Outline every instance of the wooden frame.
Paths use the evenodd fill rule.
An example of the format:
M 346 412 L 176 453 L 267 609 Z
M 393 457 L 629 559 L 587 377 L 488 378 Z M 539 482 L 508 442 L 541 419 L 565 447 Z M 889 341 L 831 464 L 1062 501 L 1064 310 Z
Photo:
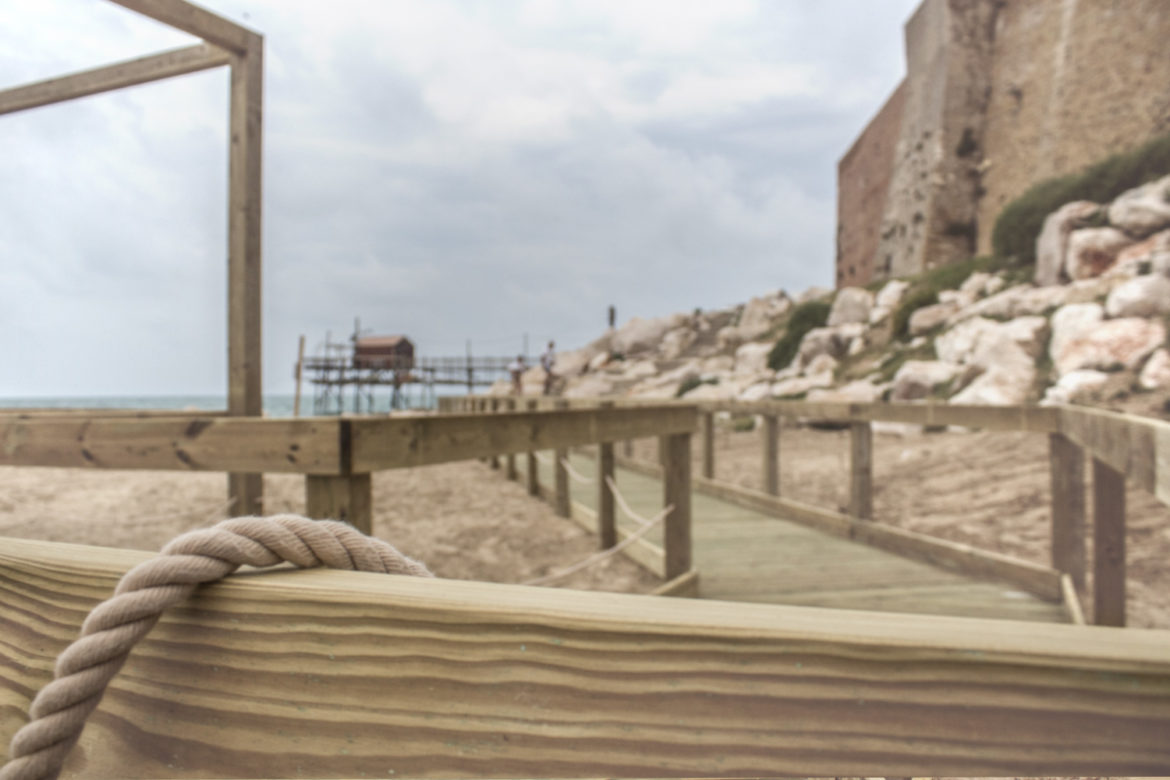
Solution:
M 20 111 L 226 65 L 231 67 L 229 134 L 228 251 L 228 415 L 259 418 L 262 414 L 261 280 L 263 36 L 184 0 L 111 0 L 117 4 L 202 39 L 204 43 L 0 91 L 0 115 Z M 263 511 L 262 474 L 237 471 L 229 475 L 229 493 L 238 515 Z

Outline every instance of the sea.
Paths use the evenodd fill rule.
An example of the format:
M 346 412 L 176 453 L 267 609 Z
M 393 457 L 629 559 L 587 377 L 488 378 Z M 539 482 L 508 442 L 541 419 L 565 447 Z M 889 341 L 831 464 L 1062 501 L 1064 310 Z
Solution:
M 227 396 L 207 395 L 164 395 L 136 396 L 121 396 L 69 397 L 0 397 L 0 409 L 68 409 L 73 408 L 96 409 L 129 409 L 195 411 L 222 411 L 227 409 Z M 294 416 L 295 395 L 291 394 L 265 394 L 263 401 L 264 416 L 275 418 Z M 375 395 L 373 410 L 363 408 L 362 412 L 385 413 L 391 411 L 389 393 Z M 409 408 L 434 408 L 435 397 L 409 396 Z M 314 402 L 311 394 L 303 394 L 301 400 L 300 416 L 314 416 Z M 346 395 L 346 412 L 352 412 L 352 399 Z

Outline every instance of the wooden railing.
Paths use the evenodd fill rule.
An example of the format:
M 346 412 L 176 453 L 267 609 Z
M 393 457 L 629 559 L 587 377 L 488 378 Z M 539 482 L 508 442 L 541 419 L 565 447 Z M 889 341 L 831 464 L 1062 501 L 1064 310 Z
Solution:
M 692 479 L 695 489 L 866 543 L 977 575 L 1000 578 L 1042 597 L 1065 604 L 1074 620 L 1080 614 L 1077 593 L 1086 589 L 1086 553 L 1085 458 L 1092 458 L 1092 495 L 1094 544 L 1092 600 L 1094 620 L 1099 625 L 1125 626 L 1125 486 L 1127 478 L 1170 506 L 1170 422 L 1076 406 L 967 406 L 940 404 L 863 404 L 774 401 L 745 402 L 699 402 L 700 472 Z M 1020 431 L 1048 434 L 1051 478 L 1051 566 L 1047 567 L 873 522 L 873 488 L 872 423 L 878 421 L 933 426 L 955 426 L 1000 431 Z M 850 432 L 849 515 L 782 497 L 779 475 L 780 418 L 847 424 Z M 761 417 L 763 425 L 760 492 L 715 480 L 714 416 L 720 412 Z M 532 408 L 593 408 L 602 403 L 633 409 L 644 408 L 647 402 L 609 399 L 523 399 Z M 441 399 L 441 409 L 484 412 L 504 402 L 484 395 Z M 650 474 L 662 473 L 656 465 L 627 458 L 617 458 L 619 464 Z

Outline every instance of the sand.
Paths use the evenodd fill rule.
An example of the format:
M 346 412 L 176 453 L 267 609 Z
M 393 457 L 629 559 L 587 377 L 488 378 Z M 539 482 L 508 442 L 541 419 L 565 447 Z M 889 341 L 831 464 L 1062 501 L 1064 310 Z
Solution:
M 903 435 L 878 433 L 875 437 L 875 520 L 1044 564 L 1049 563 L 1049 482 L 1046 435 L 1017 433 L 942 433 Z M 428 564 L 439 577 L 520 583 L 573 564 L 596 551 L 596 540 L 574 523 L 555 516 L 547 504 L 530 498 L 522 487 L 476 461 L 375 474 L 374 481 L 374 533 Z M 209 525 L 226 516 L 226 479 L 222 474 L 0 467 L 0 535 L 152 550 L 182 531 Z M 1142 490 L 1130 488 L 1127 494 L 1129 625 L 1170 629 L 1170 509 Z M 784 428 L 781 437 L 781 494 L 841 511 L 847 506 L 848 432 Z M 743 486 L 760 487 L 760 433 L 722 430 L 717 433 L 717 477 Z M 562 581 L 556 586 L 646 593 L 661 582 L 625 557 L 617 556 Z M 273 512 L 303 512 L 303 478 L 276 474 L 265 478 L 267 509 Z M 654 441 L 637 442 L 639 457 L 653 458 Z

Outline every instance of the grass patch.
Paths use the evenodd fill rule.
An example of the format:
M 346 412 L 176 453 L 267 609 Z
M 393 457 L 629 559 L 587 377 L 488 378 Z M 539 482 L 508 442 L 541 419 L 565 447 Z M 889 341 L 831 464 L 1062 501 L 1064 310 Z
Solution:
M 889 353 L 878 369 L 879 383 L 884 384 L 892 381 L 900 368 L 909 360 L 934 360 L 936 357 L 933 340 L 918 347 L 905 349 L 898 349 Z
M 826 300 L 813 300 L 797 306 L 789 317 L 783 334 L 776 342 L 768 356 L 768 367 L 774 370 L 779 370 L 788 366 L 796 355 L 802 340 L 809 331 L 826 325 L 832 305 Z
M 752 431 L 755 427 L 755 416 L 750 416 L 736 417 L 732 418 L 731 423 L 732 430 L 739 433 Z
M 1005 258 L 1014 257 L 1027 266 L 1034 266 L 1036 240 L 1047 216 L 1069 202 L 1080 200 L 1107 203 L 1126 191 L 1159 178 L 1170 173 L 1170 133 L 1156 138 L 1137 148 L 1108 157 L 1078 173 L 1049 179 L 1039 182 L 1009 204 L 1000 213 L 993 228 L 992 243 L 996 255 Z
M 718 384 L 718 378 L 713 378 L 703 379 L 699 377 L 691 377 L 682 381 L 679 385 L 675 395 L 676 398 L 684 396 L 687 393 L 703 384 L 709 384 L 713 385 Z

